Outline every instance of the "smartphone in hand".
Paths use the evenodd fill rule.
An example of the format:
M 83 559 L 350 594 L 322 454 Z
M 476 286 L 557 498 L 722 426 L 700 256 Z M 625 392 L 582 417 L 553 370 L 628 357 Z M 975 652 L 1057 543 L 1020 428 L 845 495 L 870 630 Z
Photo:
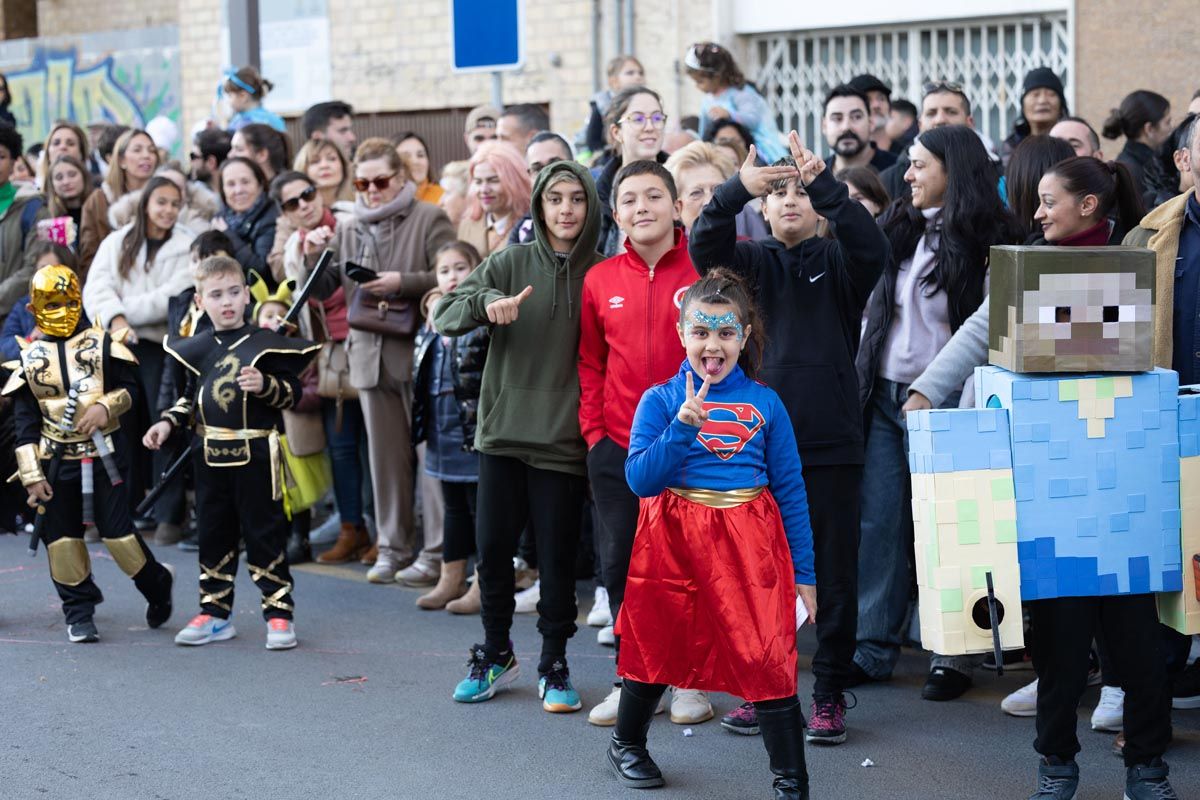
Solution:
M 345 272 L 346 276 L 357 283 L 361 284 L 370 282 L 379 278 L 378 272 L 354 262 L 346 262 L 345 267 Z

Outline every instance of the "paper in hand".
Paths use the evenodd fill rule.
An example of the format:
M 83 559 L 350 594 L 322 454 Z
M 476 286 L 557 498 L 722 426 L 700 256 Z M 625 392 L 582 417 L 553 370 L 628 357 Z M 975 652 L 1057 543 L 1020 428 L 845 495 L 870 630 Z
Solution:
M 807 608 L 803 602 L 801 597 L 797 594 L 796 599 L 796 630 L 799 631 L 808 619 L 808 613 Z

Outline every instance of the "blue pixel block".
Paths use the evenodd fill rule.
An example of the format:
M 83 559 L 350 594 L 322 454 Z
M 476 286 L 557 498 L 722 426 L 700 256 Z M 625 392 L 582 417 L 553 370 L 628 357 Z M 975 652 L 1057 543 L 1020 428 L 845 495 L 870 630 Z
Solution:
M 1162 369 L 1130 375 L 1039 375 L 1014 373 L 988 365 L 975 370 L 976 403 L 1008 412 L 1011 441 L 1022 599 L 1170 591 L 1181 582 L 1179 454 L 1200 450 L 1200 394 L 1177 399 L 1177 373 Z M 956 436 L 926 445 L 944 464 L 981 463 L 996 446 L 988 434 L 963 430 Z
M 1180 458 L 1186 458 L 1200 456 L 1200 385 L 1181 387 L 1182 394 L 1178 397 L 1178 413 Z
M 1004 409 L 933 409 L 910 413 L 907 417 L 910 471 L 915 474 L 924 474 L 972 470 L 1007 469 L 1012 466 L 1008 414 Z

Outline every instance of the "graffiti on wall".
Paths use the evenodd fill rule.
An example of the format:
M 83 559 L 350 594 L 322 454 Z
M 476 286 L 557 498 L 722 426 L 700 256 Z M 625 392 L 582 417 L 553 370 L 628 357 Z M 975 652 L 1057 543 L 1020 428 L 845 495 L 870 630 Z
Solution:
M 56 120 L 69 119 L 84 126 L 97 121 L 140 127 L 157 116 L 166 116 L 178 124 L 181 118 L 178 40 L 176 29 L 171 25 L 166 47 L 159 45 L 161 28 L 126 32 L 116 47 L 107 47 L 107 34 L 29 41 L 23 52 L 13 52 L 6 43 L 0 50 L 0 69 L 7 77 L 12 100 L 10 109 L 26 142 L 43 141 Z

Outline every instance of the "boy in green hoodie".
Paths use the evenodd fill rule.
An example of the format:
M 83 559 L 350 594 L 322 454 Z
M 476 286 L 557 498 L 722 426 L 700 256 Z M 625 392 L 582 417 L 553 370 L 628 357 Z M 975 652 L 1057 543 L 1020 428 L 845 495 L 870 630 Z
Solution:
M 516 680 L 519 673 L 509 636 L 514 612 L 514 557 L 520 532 L 528 525 L 536 541 L 541 581 L 538 629 L 544 639 L 539 664 L 539 695 L 547 712 L 571 712 L 582 708 L 581 700 L 571 683 L 565 655 L 567 639 L 576 632 L 575 562 L 585 490 L 586 448 L 577 420 L 580 395 L 577 366 L 582 284 L 586 272 L 601 259 L 596 250 L 600 227 L 600 207 L 594 184 L 584 166 L 564 160 L 545 167 L 535 181 L 531 207 L 534 241 L 511 246 L 490 256 L 460 286 L 443 297 L 434 309 L 434 326 L 442 335 L 459 336 L 481 325 L 492 325 L 492 341 L 482 380 L 474 445 L 480 457 L 477 508 L 478 579 L 480 583 L 485 642 L 471 647 L 468 676 L 456 686 L 453 697 L 458 702 L 483 702 Z

